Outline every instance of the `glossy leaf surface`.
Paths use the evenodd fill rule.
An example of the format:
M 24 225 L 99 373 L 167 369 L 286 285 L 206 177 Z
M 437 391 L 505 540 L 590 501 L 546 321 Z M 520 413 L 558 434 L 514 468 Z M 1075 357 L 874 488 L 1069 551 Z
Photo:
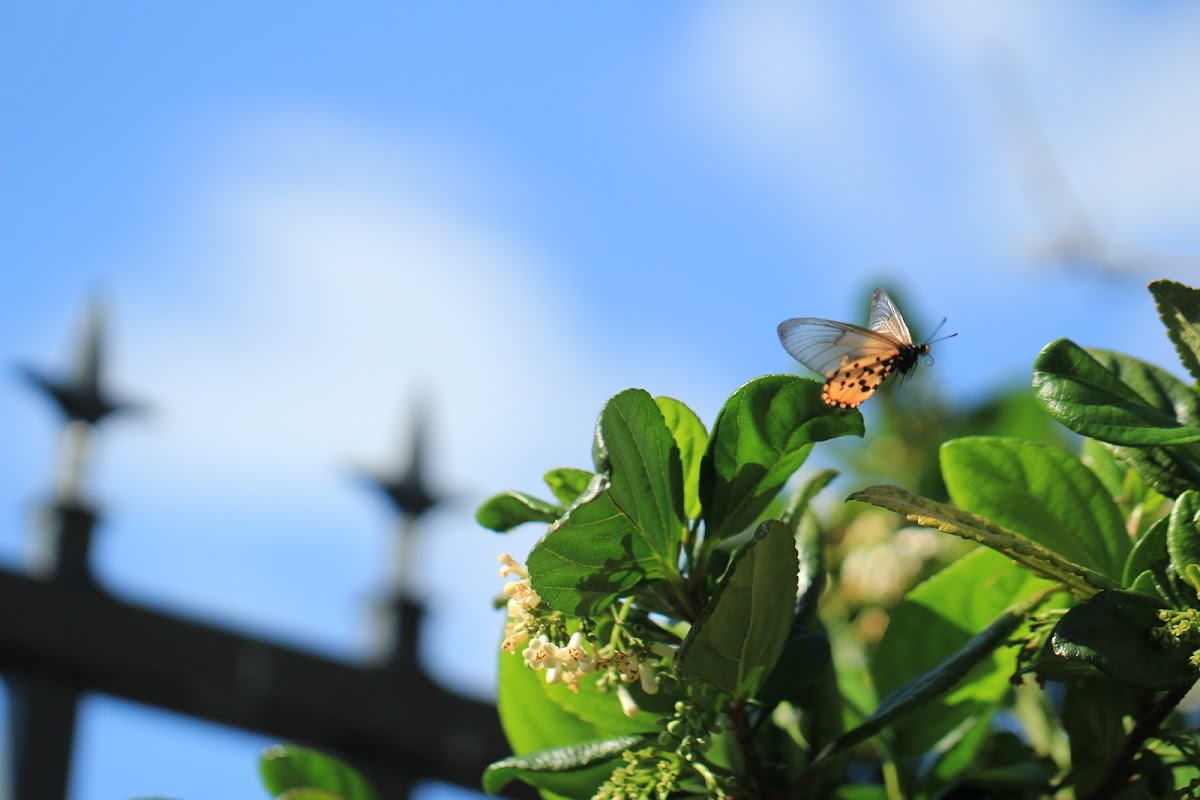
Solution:
M 771 375 L 752 380 L 737 390 L 724 405 L 715 422 L 701 468 L 700 485 L 706 528 L 710 537 L 719 540 L 735 534 L 754 523 L 795 471 L 804 463 L 813 443 L 847 435 L 862 436 L 864 431 L 861 413 L 836 409 L 821 401 L 821 383 L 793 375 Z

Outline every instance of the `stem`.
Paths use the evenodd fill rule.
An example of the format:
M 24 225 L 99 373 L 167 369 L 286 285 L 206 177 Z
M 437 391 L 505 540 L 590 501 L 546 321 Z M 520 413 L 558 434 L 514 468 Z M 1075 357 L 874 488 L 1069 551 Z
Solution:
M 1137 722 L 1126 738 L 1110 769 L 1085 798 L 1085 800 L 1102 800 L 1116 795 L 1128 782 L 1133 772 L 1136 758 L 1145 742 L 1153 734 L 1191 689 L 1191 685 L 1169 690 Z
M 735 703 L 730 709 L 730 714 L 734 735 L 741 749 L 749 774 L 758 788 L 758 798 L 772 798 L 777 795 L 770 787 L 761 761 L 753 743 L 753 733 L 746 715 L 746 706 L 742 703 Z

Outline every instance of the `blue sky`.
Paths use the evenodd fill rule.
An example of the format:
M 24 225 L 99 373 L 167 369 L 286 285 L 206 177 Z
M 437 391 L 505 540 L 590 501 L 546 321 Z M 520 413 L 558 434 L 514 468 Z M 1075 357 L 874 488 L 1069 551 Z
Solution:
M 1200 161 L 1194 153 L 1200 97 L 1186 90 L 1200 70 L 1200 11 L 1187 3 L 900 2 L 883 7 L 749 1 L 612 5 L 181 3 L 6 4 L 0 7 L 0 360 L 65 368 L 88 296 L 101 291 L 109 307 L 113 387 L 153 406 L 143 420 L 116 420 L 103 431 L 91 486 L 107 512 L 95 559 L 102 581 L 117 594 L 351 659 L 370 647 L 367 603 L 384 589 L 390 530 L 385 510 L 346 476 L 353 465 L 387 467 L 399 457 L 411 404 L 422 393 L 434 402 L 435 479 L 458 499 L 427 519 L 415 581 L 431 605 L 425 660 L 442 682 L 487 697 L 500 621 L 490 610 L 498 551 L 525 553 L 535 531 L 504 542 L 474 526 L 471 509 L 487 493 L 506 488 L 534 489 L 546 468 L 588 464 L 591 425 L 605 398 L 630 385 L 681 398 L 710 422 L 724 397 L 754 375 L 794 369 L 773 331 L 782 318 L 813 315 L 861 321 L 877 279 L 898 285 L 915 334 L 944 315 L 960 337 L 937 346 L 930 378 L 960 401 L 1027 379 L 1036 351 L 1058 335 L 1173 364 L 1143 283 L 1160 275 L 1200 284 Z M 264 741 L 96 697 L 84 712 L 73 798 L 86 800 L 154 793 L 191 798 L 259 798 L 253 758 Z M 0 385 L 0 560 L 22 562 L 33 512 L 52 484 L 54 420 L 14 379 Z M 1046 258 L 1078 206 L 1112 249 L 1104 271 Z

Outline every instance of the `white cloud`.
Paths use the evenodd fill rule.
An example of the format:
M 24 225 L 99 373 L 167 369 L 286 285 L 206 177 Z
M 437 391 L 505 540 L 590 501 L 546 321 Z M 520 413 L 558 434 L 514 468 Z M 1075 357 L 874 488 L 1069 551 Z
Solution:
M 1200 12 L 1178 5 L 1152 11 L 1088 4 L 915 2 L 868 11 L 756 1 L 712 3 L 687 34 L 672 73 L 684 105 L 735 150 L 742 161 L 791 184 L 797 193 L 855 212 L 885 242 L 889 223 L 896 237 L 949 214 L 976 227 L 981 246 L 1040 238 L 1078 203 L 1122 255 L 1160 249 L 1163 244 L 1198 243 L 1193 222 L 1200 209 L 1200 161 L 1191 153 L 1200 116 L 1200 101 L 1181 88 L 1200 67 L 1200 53 L 1194 47 Z M 1026 83 L 1036 126 L 1012 117 L 1004 80 Z M 1043 137 L 1067 181 L 1059 187 L 1046 177 L 1045 165 L 1029 162 L 1029 147 Z M 1006 62 L 1012 74 L 997 76 L 997 65 Z
M 119 513 L 101 554 L 102 570 L 122 590 L 315 642 L 346 623 L 346 612 L 384 587 L 388 530 L 363 510 L 371 501 L 338 473 L 353 462 L 383 468 L 398 460 L 415 394 L 420 391 L 432 404 L 432 466 L 438 486 L 459 495 L 457 504 L 431 517 L 424 533 L 418 587 L 429 595 L 437 623 L 427 644 L 445 680 L 487 688 L 500 621 L 488 602 L 501 585 L 494 556 L 504 548 L 523 558 L 534 533 L 503 541 L 474 524 L 473 505 L 486 493 L 511 488 L 535 490 L 542 471 L 560 465 L 588 466 L 591 428 L 604 398 L 623 386 L 577 354 L 591 351 L 550 277 L 549 257 L 517 233 L 490 222 L 489 203 L 528 201 L 518 183 L 478 158 L 390 131 L 378 132 L 319 115 L 290 113 L 270 124 L 236 125 L 180 190 L 189 200 L 173 213 L 172 235 L 143 243 L 138 265 L 121 273 L 111 289 L 122 335 L 118 350 L 123 385 L 140 389 L 156 410 L 144 426 L 127 426 L 105 441 L 102 494 Z M 349 612 L 363 625 L 336 650 L 365 641 L 366 608 Z M 237 569 L 213 569 L 222 560 L 236 561 Z M 238 589 L 258 570 L 258 586 Z
M 548 378 L 571 366 L 571 331 L 546 285 L 544 257 L 531 246 L 452 206 L 444 186 L 462 181 L 450 164 L 439 180 L 438 165 L 419 149 L 325 121 L 292 117 L 242 143 L 233 163 L 244 173 L 218 163 L 194 227 L 181 237 L 194 251 L 155 254 L 166 274 L 128 289 L 123 328 L 131 334 L 123 359 L 138 368 L 163 413 L 145 441 L 157 449 L 171 446 L 181 470 L 220 468 L 209 475 L 224 484 L 232 471 L 253 477 L 259 491 L 263 474 L 298 465 L 304 454 L 332 458 L 390 453 L 395 443 L 378 435 L 395 426 L 412 391 L 425 383 L 441 417 L 456 420 L 447 430 L 460 457 L 486 461 L 524 453 L 496 449 L 515 419 L 539 426 L 551 439 L 561 392 L 587 391 L 583 375 L 560 381 Z M 256 164 L 255 156 L 265 152 L 274 163 Z
M 835 15 L 821 5 L 752 0 L 704 4 L 683 32 L 674 63 L 668 67 L 668 93 L 686 115 L 695 119 L 697 133 L 735 144 L 749 160 L 772 171 L 784 167 L 791 178 L 824 178 L 832 191 L 869 177 L 873 165 L 863 158 L 869 154 L 869 110 L 861 106 L 853 60 L 840 44 Z

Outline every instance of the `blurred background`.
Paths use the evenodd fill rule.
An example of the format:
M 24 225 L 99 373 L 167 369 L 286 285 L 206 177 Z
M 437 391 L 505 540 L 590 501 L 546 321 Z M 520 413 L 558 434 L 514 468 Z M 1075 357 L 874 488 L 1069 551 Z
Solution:
M 430 483 L 451 498 L 423 520 L 414 579 L 429 608 L 421 659 L 442 685 L 485 699 L 492 693 L 501 618 L 491 607 L 499 551 L 523 557 L 538 531 L 500 538 L 473 523 L 474 506 L 499 489 L 537 490 L 546 468 L 589 465 L 591 426 L 605 398 L 630 385 L 684 400 L 710 424 L 725 397 L 751 377 L 798 368 L 779 345 L 774 326 L 793 315 L 865 322 L 872 286 L 892 286 L 916 337 L 924 338 L 944 315 L 957 338 L 938 344 L 922 380 L 950 404 L 970 405 L 1027 382 L 1037 350 L 1060 335 L 1178 369 L 1144 284 L 1155 276 L 1200 283 L 1199 9 L 1180 2 L 900 2 L 883 6 L 734 1 L 648 4 L 10 3 L 0 4 L 0 361 L 67 371 L 89 301 L 101 297 L 108 310 L 108 376 L 114 394 L 146 403 L 147 413 L 114 420 L 101 431 L 89 490 L 105 514 L 93 557 L 102 584 L 119 596 L 336 657 L 359 658 L 371 645 L 369 603 L 386 589 L 392 515 L 353 476 L 400 466 L 418 404 L 427 404 Z M 192 798 L 261 798 L 254 758 L 269 740 L 94 696 L 80 718 L 71 796 L 83 800 L 155 794 Z M 0 383 L 0 564 L 25 564 L 35 512 L 52 491 L 59 421 L 12 371 Z

